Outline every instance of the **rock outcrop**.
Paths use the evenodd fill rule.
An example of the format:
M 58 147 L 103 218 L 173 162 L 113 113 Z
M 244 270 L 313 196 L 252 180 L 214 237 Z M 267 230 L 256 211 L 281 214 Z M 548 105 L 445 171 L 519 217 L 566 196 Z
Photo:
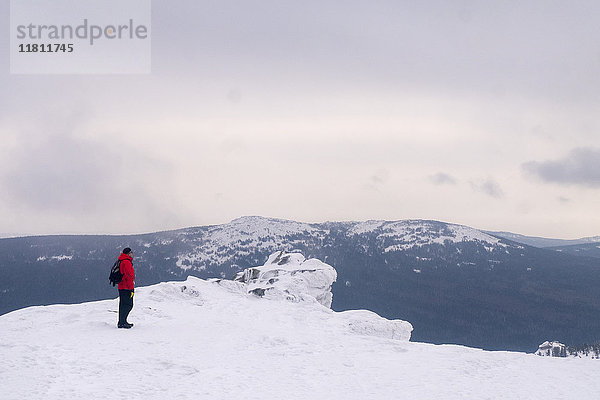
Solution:
M 567 357 L 566 345 L 556 341 L 546 341 L 541 344 L 535 354 L 540 356 L 559 357 Z
M 288 253 L 280 251 L 271 255 L 264 265 L 246 269 L 235 276 L 234 280 L 245 284 L 248 292 L 259 296 L 276 297 L 281 297 L 294 301 L 313 299 L 327 308 L 331 308 L 332 298 L 331 286 L 337 278 L 337 273 L 333 267 L 317 259 L 306 259 L 301 253 Z

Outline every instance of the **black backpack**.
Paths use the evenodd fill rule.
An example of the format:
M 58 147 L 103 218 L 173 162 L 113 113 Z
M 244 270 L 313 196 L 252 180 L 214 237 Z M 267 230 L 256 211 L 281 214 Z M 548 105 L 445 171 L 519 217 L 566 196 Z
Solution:
M 109 282 L 114 286 L 118 284 L 122 281 L 123 275 L 120 271 L 120 266 L 121 260 L 117 260 L 111 269 L 109 277 Z

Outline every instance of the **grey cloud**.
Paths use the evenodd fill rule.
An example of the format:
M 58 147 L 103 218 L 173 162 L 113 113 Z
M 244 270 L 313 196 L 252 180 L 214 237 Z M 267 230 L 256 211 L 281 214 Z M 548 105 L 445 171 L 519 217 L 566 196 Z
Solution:
M 390 0 L 374 2 L 307 1 L 303 2 L 284 2 L 273 0 L 203 2 L 187 0 L 153 3 L 153 78 L 167 79 L 171 76 L 185 76 L 185 82 L 193 93 L 204 91 L 206 82 L 218 80 L 234 83 L 227 97 L 233 103 L 251 97 L 241 90 L 248 82 L 256 82 L 265 93 L 284 82 L 286 91 L 303 92 L 339 89 L 332 83 L 342 81 L 343 88 L 363 83 L 377 83 L 390 90 L 425 87 L 450 94 L 455 89 L 496 94 L 531 92 L 536 95 L 554 95 L 556 99 L 587 96 L 594 102 L 599 88 L 594 66 L 600 67 L 597 55 L 597 22 L 595 17 L 600 11 L 600 4 L 591 2 L 585 11 L 580 7 L 568 8 L 536 1 L 522 2 L 518 8 L 501 2 L 451 2 L 438 0 L 425 2 L 401 2 Z M 58 90 L 79 89 L 82 78 L 39 77 L 29 84 L 5 74 L 0 76 L 1 84 L 13 82 L 11 103 L 23 93 L 46 100 L 53 92 L 40 96 L 39 83 L 58 82 Z M 8 49 L 8 35 L 0 38 L 0 49 Z M 0 14 L 8 21 L 8 7 L 0 8 Z M 97 78 L 103 84 L 122 78 Z M 562 29 L 557 29 L 553 21 L 562 20 Z M 165 92 L 158 96 L 164 107 Z M 4 105 L 0 95 L 0 114 Z M 142 79 L 127 77 L 126 81 Z M 150 80 L 146 85 L 155 86 Z
M 389 176 L 389 172 L 386 169 L 383 169 L 376 171 L 370 178 L 371 183 L 376 184 L 380 184 L 384 183 L 388 180 Z
M 441 172 L 438 173 L 429 177 L 429 181 L 435 185 L 441 185 L 448 184 L 455 185 L 457 182 L 455 178 L 448 174 Z
M 55 209 L 89 211 L 93 204 L 101 204 L 108 199 L 105 193 L 110 193 L 110 176 L 114 174 L 110 164 L 111 154 L 104 149 L 93 149 L 86 143 L 75 141 L 71 138 L 63 136 L 55 136 L 38 144 L 31 144 L 13 158 L 11 163 L 12 167 L 4 177 L 2 183 L 4 194 L 17 205 L 47 210 Z M 113 165 L 117 164 L 123 160 L 114 160 Z
M 70 122 L 47 121 L 42 134 L 21 132 L 15 149 L 3 160 L 4 170 L 0 177 L 1 199 L 13 209 L 24 211 L 84 218 L 89 221 L 113 218 L 118 215 L 146 218 L 150 215 L 158 215 L 159 207 L 152 194 L 145 189 L 148 177 L 154 177 L 160 183 L 169 166 L 137 153 L 132 149 L 120 144 L 110 147 L 106 144 L 83 138 L 85 116 L 70 115 L 62 120 Z
M 227 94 L 227 99 L 231 102 L 236 104 L 241 102 L 242 100 L 242 93 L 240 89 L 239 88 L 235 88 L 230 90 Z
M 566 8 L 537 1 L 524 2 L 517 8 L 501 2 L 494 3 L 433 1 L 425 2 L 401 2 L 390 0 L 375 2 L 306 1 L 302 2 L 259 1 L 223 1 L 198 5 L 198 1 L 176 0 L 154 4 L 153 51 L 164 56 L 155 58 L 159 71 L 163 67 L 197 71 L 202 67 L 203 76 L 216 70 L 238 77 L 247 74 L 269 80 L 278 74 L 297 80 L 303 76 L 308 79 L 321 76 L 329 82 L 339 79 L 352 82 L 357 78 L 379 80 L 389 88 L 391 84 L 431 86 L 444 91 L 453 87 L 470 88 L 478 93 L 484 90 L 497 94 L 523 92 L 551 95 L 558 100 L 570 96 L 595 98 L 599 82 L 591 74 L 590 65 L 599 66 L 596 48 L 598 4 L 590 3 L 586 11 L 579 7 Z M 562 20 L 561 29 L 557 29 L 553 21 Z M 571 79 L 564 79 L 566 70 Z M 578 43 L 569 47 L 564 43 Z
M 363 184 L 363 188 L 368 190 L 379 191 L 380 187 L 385 184 L 389 179 L 389 171 L 386 169 L 379 169 L 370 176 L 365 184 Z
M 144 97 L 159 111 L 171 107 L 178 110 L 191 104 L 195 114 L 200 107 L 193 101 L 183 101 L 187 96 L 196 101 L 205 93 L 209 82 L 227 82 L 232 91 L 224 94 L 228 103 L 243 106 L 252 103 L 258 87 L 262 95 L 273 93 L 279 103 L 289 102 L 289 98 L 340 91 L 341 96 L 354 86 L 360 94 L 362 84 L 383 93 L 426 88 L 426 95 L 440 93 L 452 96 L 459 90 L 459 95 L 471 90 L 476 93 L 513 94 L 520 98 L 523 91 L 546 97 L 553 94 L 558 101 L 588 95 L 594 104 L 600 85 L 592 66 L 600 67 L 597 52 L 595 15 L 599 12 L 600 4 L 590 4 L 589 12 L 536 2 L 525 2 L 517 8 L 498 2 L 493 3 L 433 1 L 429 2 L 401 2 L 389 0 L 374 2 L 307 1 L 303 2 L 259 1 L 225 1 L 201 3 L 189 0 L 153 3 L 153 75 L 146 77 L 37 77 L 32 81 L 0 73 L 0 84 L 10 96 L 0 96 L 0 115 L 15 103 L 22 109 L 31 109 L 32 103 L 43 104 L 89 92 L 137 102 Z M 565 23 L 564 29 L 558 29 L 550 22 L 558 19 Z M 141 89 L 148 91 L 132 99 L 129 94 Z M 0 9 L 8 22 L 8 8 Z M 8 35 L 0 40 L 8 48 Z M 564 79 L 565 71 L 569 71 L 569 79 Z
M 522 169 L 526 175 L 534 177 L 548 183 L 555 183 L 565 185 L 579 185 L 591 187 L 600 187 L 600 148 L 576 148 L 569 152 L 567 156 L 557 160 L 549 160 L 541 162 L 536 161 L 532 161 L 522 164 Z
M 498 199 L 503 197 L 504 195 L 503 191 L 497 182 L 491 178 L 481 181 L 477 182 L 471 181 L 470 183 L 473 190 L 477 192 L 483 193 L 490 196 Z

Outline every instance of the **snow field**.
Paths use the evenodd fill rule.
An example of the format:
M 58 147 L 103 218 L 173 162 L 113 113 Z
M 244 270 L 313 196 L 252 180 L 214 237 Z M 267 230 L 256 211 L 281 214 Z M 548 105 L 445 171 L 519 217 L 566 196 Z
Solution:
M 245 285 L 232 281 L 210 282 L 190 277 L 186 282 L 171 282 L 137 289 L 134 308 L 129 319 L 135 325 L 131 330 L 116 329 L 117 299 L 73 305 L 59 305 L 24 309 L 0 316 L 0 393 L 2 399 L 222 399 L 580 399 L 600 399 L 600 362 L 584 359 L 556 359 L 510 352 L 491 352 L 450 345 L 438 346 L 391 339 L 394 323 L 366 311 L 334 312 L 312 301 L 293 302 L 262 298 L 247 294 Z

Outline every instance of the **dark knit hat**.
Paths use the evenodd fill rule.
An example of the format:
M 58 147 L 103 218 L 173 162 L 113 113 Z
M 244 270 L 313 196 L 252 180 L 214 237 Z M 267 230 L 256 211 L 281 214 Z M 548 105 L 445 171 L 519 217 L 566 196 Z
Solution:
M 123 254 L 128 254 L 132 251 L 131 248 L 127 247 L 126 248 L 122 250 Z

